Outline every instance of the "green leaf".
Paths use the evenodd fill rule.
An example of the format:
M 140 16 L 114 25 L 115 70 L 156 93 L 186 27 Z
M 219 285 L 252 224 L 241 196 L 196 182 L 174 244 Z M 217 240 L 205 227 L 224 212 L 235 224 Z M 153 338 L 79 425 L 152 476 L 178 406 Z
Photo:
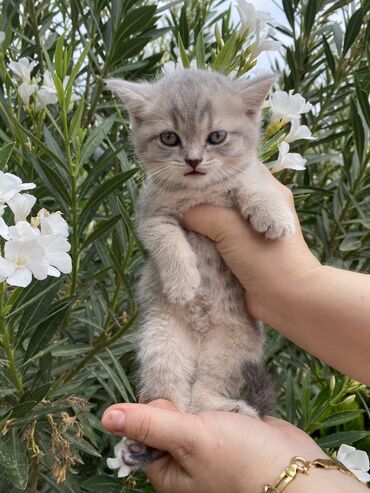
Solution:
M 1 147 L 0 152 L 0 170 L 4 170 L 8 162 L 13 151 L 15 146 L 15 142 L 11 142 Z
M 17 121 L 16 124 L 21 131 L 35 144 L 54 162 L 55 162 L 63 168 L 65 167 L 65 162 L 59 158 L 59 156 L 52 151 L 49 147 L 42 142 L 31 132 L 19 123 Z
M 28 480 L 28 475 L 29 467 L 25 443 L 23 439 L 15 428 L 12 428 L 5 437 L 1 437 L 0 442 L 0 464 L 5 471 L 8 480 L 16 487 L 22 490 L 26 488 Z
M 24 357 L 24 362 L 25 362 L 48 345 L 59 328 L 60 325 L 63 321 L 70 307 L 71 299 L 64 299 L 64 300 L 55 302 L 50 310 L 48 318 L 37 327 L 30 340 Z
M 146 258 L 147 254 L 144 247 L 138 237 L 136 233 L 135 228 L 125 208 L 125 206 L 121 198 L 119 197 L 118 196 L 117 201 L 118 207 L 123 220 L 128 231 L 134 237 L 138 247 L 140 250 L 144 258 Z
M 130 12 L 123 18 L 123 22 L 119 29 L 117 33 L 116 43 L 123 38 L 127 38 L 131 35 L 138 32 L 142 31 L 147 28 L 155 22 L 156 5 L 147 5 L 138 8 Z M 125 58 L 127 58 L 125 54 Z
M 316 16 L 318 9 L 318 0 L 308 0 L 308 1 L 305 12 L 304 19 L 304 23 L 305 33 L 308 37 L 310 33 L 314 24 Z
M 319 439 L 317 444 L 322 448 L 335 448 L 339 446 L 344 443 L 349 445 L 366 437 L 370 435 L 370 432 L 364 431 L 346 431 L 342 432 L 339 432 L 328 435 Z
M 370 127 L 370 106 L 367 93 L 366 90 L 362 89 L 358 76 L 355 73 L 354 77 L 357 99 L 362 112 L 364 116 L 367 123 L 368 127 Z
M 295 15 L 294 12 L 294 8 L 292 0 L 283 0 L 282 2 L 284 11 L 288 21 L 292 28 L 294 29 L 294 19 Z
M 88 491 L 90 493 L 102 493 L 102 491 L 106 491 L 108 493 L 120 493 L 122 488 L 122 483 L 120 480 L 104 475 L 94 476 L 86 480 L 81 483 L 81 488 Z
M 46 146 L 59 158 L 59 163 L 63 162 L 65 166 L 66 168 L 67 166 L 67 162 L 66 164 L 65 156 L 59 145 L 56 141 L 46 125 L 44 125 L 43 128 L 43 132 Z
M 294 383 L 292 375 L 291 370 L 288 370 L 287 378 L 286 391 L 286 402 L 287 420 L 290 422 L 294 423 L 296 418 L 296 409 L 295 398 Z
M 136 173 L 138 169 L 133 169 L 126 172 L 117 175 L 106 181 L 96 189 L 92 195 L 87 202 L 81 213 L 79 222 L 80 230 L 82 231 L 86 225 L 89 220 L 89 218 L 94 212 L 97 207 L 112 193 L 120 187 Z
M 360 409 L 356 409 L 354 410 L 347 410 L 338 412 L 333 414 L 324 420 L 320 423 L 320 427 L 329 427 L 336 426 L 352 421 L 365 412 L 364 410 Z
M 335 78 L 336 67 L 335 60 L 329 45 L 325 36 L 325 35 L 322 36 L 323 40 L 326 58 L 329 68 L 332 74 L 333 78 Z
M 187 2 L 185 1 L 181 10 L 179 22 L 179 34 L 181 37 L 181 41 L 182 39 L 185 48 L 188 49 L 189 47 L 190 40 L 189 31 L 189 26 L 187 18 Z
M 199 32 L 196 43 L 196 56 L 197 66 L 199 69 L 203 69 L 206 67 L 205 58 L 205 50 L 203 36 L 202 32 Z
M 80 55 L 72 70 L 65 89 L 65 110 L 67 111 L 69 107 L 71 100 L 73 85 L 75 80 L 78 75 L 84 61 L 89 51 L 91 44 L 87 43 Z
M 81 151 L 80 164 L 84 164 L 98 147 L 100 146 L 103 141 L 109 133 L 113 125 L 117 118 L 118 117 L 114 114 L 108 118 L 101 124 L 93 130 L 87 139 L 86 142 Z
M 360 31 L 363 20 L 363 12 L 362 8 L 358 8 L 349 20 L 346 31 L 344 39 L 343 52 L 343 56 L 346 54 L 356 39 Z
M 362 161 L 365 149 L 365 129 L 364 131 L 362 120 L 358 112 L 356 103 L 352 97 L 351 99 L 351 112 L 353 129 L 353 133 L 356 147 L 360 162 Z
M 29 414 L 29 411 L 37 405 L 37 401 L 33 400 L 29 400 L 22 402 L 12 408 L 11 413 L 11 418 L 17 418 L 25 416 Z
M 87 247 L 93 243 L 103 235 L 111 231 L 111 230 L 117 223 L 121 219 L 121 215 L 116 215 L 109 219 L 100 221 L 88 237 L 83 244 L 81 248 L 81 251 L 85 250 Z
M 230 71 L 231 63 L 235 55 L 236 49 L 237 34 L 234 32 L 225 44 L 221 51 L 217 55 L 212 65 L 213 69 L 221 72 L 226 73 Z
M 31 155 L 30 156 L 31 161 L 35 169 L 44 183 L 49 192 L 57 197 L 64 210 L 62 211 L 68 213 L 70 210 L 71 200 L 67 189 L 65 185 L 65 180 L 58 174 L 56 170 L 52 169 L 48 164 L 39 158 L 37 159 L 35 156 Z
M 180 32 L 178 35 L 178 45 L 180 53 L 180 55 L 183 67 L 186 68 L 190 68 L 190 64 L 181 36 Z
M 56 73 L 60 80 L 63 80 L 66 74 L 64 72 L 63 67 L 64 69 L 63 62 L 63 49 L 64 45 L 65 35 L 61 35 L 63 36 L 60 36 L 56 44 L 54 58 L 54 63 L 56 71 Z

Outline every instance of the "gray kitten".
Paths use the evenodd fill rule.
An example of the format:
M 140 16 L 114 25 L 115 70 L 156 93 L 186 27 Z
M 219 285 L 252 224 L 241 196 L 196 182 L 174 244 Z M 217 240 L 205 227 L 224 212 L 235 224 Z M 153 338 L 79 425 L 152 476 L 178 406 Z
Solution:
M 213 242 L 198 234 L 186 231 L 180 225 L 185 212 L 199 203 L 238 209 L 241 215 L 259 232 L 272 240 L 294 232 L 294 219 L 284 199 L 277 190 L 265 183 L 263 170 L 256 156 L 259 133 L 261 107 L 275 79 L 269 76 L 251 81 L 233 80 L 215 72 L 190 69 L 166 74 L 153 82 L 134 83 L 115 79 L 106 80 L 108 88 L 120 96 L 129 112 L 136 151 L 148 176 L 139 199 L 139 236 L 151 256 L 144 267 L 138 289 L 142 318 L 138 340 L 140 401 L 147 402 L 160 398 L 171 400 L 180 410 L 193 413 L 212 410 L 237 412 L 256 417 L 266 414 L 271 406 L 272 390 L 262 364 L 264 336 L 261 325 L 246 312 L 244 290 L 221 259 Z M 122 458 L 127 465 L 138 467 L 156 458 L 156 451 L 127 439 Z M 249 399 L 240 399 L 246 380 L 249 385 Z

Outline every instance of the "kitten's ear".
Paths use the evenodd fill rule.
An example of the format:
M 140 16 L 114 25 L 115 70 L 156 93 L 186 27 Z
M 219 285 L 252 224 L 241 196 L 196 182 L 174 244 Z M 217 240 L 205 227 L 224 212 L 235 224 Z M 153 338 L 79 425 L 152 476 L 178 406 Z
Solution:
M 151 84 L 147 82 L 132 82 L 120 79 L 116 79 L 105 79 L 104 81 L 108 89 L 115 93 L 120 97 L 129 113 L 131 118 L 137 123 L 141 123 L 141 115 L 143 110 L 147 104 L 150 97 Z
M 245 104 L 245 112 L 247 116 L 253 120 L 257 121 L 260 117 L 262 106 L 273 84 L 277 81 L 277 77 L 272 74 L 253 79 L 255 80 L 245 82 L 239 81 L 239 94 L 242 98 Z

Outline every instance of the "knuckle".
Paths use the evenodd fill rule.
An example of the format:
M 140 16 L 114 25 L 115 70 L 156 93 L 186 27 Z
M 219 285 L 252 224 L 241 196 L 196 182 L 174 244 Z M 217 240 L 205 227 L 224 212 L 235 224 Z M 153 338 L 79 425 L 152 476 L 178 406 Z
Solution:
M 136 426 L 136 428 L 135 439 L 140 442 L 145 443 L 149 435 L 151 427 L 151 420 L 149 416 L 145 414 L 139 419 L 139 420 Z

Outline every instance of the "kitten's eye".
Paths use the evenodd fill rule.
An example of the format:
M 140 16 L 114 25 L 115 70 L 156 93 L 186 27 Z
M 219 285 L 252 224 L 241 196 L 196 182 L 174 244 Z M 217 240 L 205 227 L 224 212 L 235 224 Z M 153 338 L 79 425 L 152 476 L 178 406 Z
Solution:
M 215 131 L 210 134 L 209 134 L 207 139 L 207 143 L 215 145 L 219 144 L 225 141 L 227 136 L 227 132 L 223 131 Z
M 166 146 L 170 146 L 173 147 L 179 145 L 181 141 L 180 140 L 176 133 L 172 132 L 162 132 L 159 137 L 162 143 L 166 145 Z

